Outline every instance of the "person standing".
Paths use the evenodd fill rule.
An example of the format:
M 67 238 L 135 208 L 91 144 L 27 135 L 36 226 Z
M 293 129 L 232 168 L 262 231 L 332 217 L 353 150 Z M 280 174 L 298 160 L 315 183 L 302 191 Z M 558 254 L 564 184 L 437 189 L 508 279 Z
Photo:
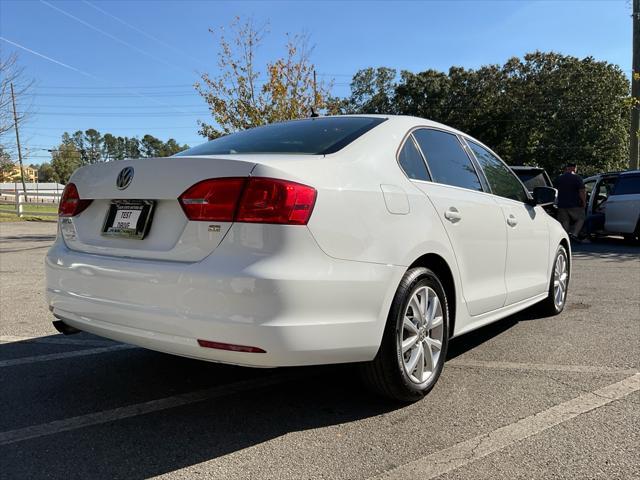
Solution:
M 558 191 L 558 220 L 569 235 L 571 239 L 577 242 L 581 242 L 580 237 L 580 233 L 585 222 L 586 192 L 582 178 L 577 173 L 577 166 L 574 162 L 565 166 L 564 173 L 557 178 L 555 182 L 555 186 Z

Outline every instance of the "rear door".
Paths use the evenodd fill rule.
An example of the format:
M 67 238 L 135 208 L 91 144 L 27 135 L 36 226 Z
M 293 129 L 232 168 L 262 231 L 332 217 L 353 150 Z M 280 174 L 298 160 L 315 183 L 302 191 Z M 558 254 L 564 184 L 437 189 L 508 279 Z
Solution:
M 461 278 L 462 290 L 470 315 L 478 315 L 503 307 L 506 297 L 506 290 L 504 278 L 507 244 L 507 234 L 504 219 L 500 207 L 491 196 L 483 192 L 483 186 L 473 164 L 456 135 L 441 130 L 422 128 L 412 132 L 426 160 L 432 182 L 414 182 L 427 195 L 438 213 L 450 240 L 454 252 Z
M 636 229 L 638 225 L 640 213 L 640 173 L 634 174 L 621 174 L 606 202 L 605 221 L 605 230 L 612 232 L 623 233 L 633 233 Z
M 504 221 L 507 226 L 508 242 L 505 276 L 507 291 L 506 306 L 538 295 L 547 291 L 549 279 L 548 265 L 549 251 L 549 243 L 548 216 L 541 207 L 527 204 L 527 194 L 522 184 L 508 167 L 494 154 L 482 145 L 467 139 L 467 143 L 482 168 L 495 199 L 502 209 Z

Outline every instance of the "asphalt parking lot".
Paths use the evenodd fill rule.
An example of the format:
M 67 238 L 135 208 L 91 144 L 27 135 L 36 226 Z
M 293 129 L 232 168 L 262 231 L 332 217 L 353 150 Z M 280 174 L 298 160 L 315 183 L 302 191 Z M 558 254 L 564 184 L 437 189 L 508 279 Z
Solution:
M 409 479 L 640 478 L 640 248 L 613 239 L 575 248 L 574 269 L 566 311 L 558 317 L 539 318 L 529 310 L 453 341 L 441 380 L 423 401 L 408 406 L 389 403 L 363 391 L 350 366 L 256 370 L 205 363 L 130 347 L 86 334 L 65 337 L 54 331 L 44 297 L 43 257 L 55 234 L 55 223 L 0 223 L 0 479 L 33 478 L 134 478 L 307 479 L 355 479 L 386 478 Z

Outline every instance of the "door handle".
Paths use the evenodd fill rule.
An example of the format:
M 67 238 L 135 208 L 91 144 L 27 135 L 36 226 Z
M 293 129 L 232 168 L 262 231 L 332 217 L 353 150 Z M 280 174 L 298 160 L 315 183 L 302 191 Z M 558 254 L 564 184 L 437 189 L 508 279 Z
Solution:
M 453 223 L 455 223 L 461 220 L 462 216 L 460 212 L 454 207 L 450 207 L 446 212 L 445 210 L 444 216 L 445 218 Z
M 507 222 L 509 226 L 514 227 L 518 224 L 518 222 L 516 218 L 513 214 L 509 214 L 508 219 L 507 217 Z

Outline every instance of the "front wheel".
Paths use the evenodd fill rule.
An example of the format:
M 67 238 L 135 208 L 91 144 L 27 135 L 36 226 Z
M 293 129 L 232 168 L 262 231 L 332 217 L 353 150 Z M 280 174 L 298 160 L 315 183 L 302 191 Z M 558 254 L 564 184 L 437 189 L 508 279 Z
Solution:
M 539 304 L 540 313 L 549 316 L 557 315 L 562 312 L 565 306 L 569 281 L 570 271 L 570 265 L 567 252 L 564 246 L 560 245 L 556 253 L 548 293 L 548 297 Z
M 448 302 L 445 290 L 435 273 L 428 269 L 418 267 L 409 270 L 403 278 L 393 300 L 379 352 L 373 361 L 362 365 L 362 373 L 366 384 L 376 392 L 394 400 L 410 402 L 420 399 L 433 388 L 443 369 L 448 343 Z

